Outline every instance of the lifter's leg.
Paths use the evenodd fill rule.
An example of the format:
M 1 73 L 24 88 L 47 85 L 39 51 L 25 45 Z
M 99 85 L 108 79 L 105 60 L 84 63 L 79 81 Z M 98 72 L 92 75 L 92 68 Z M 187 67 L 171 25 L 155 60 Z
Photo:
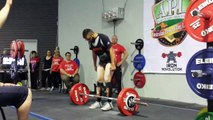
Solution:
M 31 107 L 32 99 L 32 93 L 30 89 L 28 89 L 28 95 L 26 99 L 23 104 L 19 107 L 17 111 L 18 119 L 19 120 L 28 120 L 28 115 Z
M 104 76 L 104 68 L 103 67 L 99 65 L 97 68 L 97 76 L 98 80 L 97 81 L 96 94 L 97 96 L 101 96 L 103 86 Z M 90 109 L 94 109 L 99 108 L 102 106 L 101 102 L 101 98 L 97 98 L 96 102 L 89 107 Z
M 111 66 L 111 65 L 112 64 L 108 63 L 105 68 L 104 78 L 106 86 L 106 94 L 107 92 L 106 96 L 108 97 L 112 97 L 112 89 L 111 80 L 113 75 L 113 71 L 110 70 Z M 101 109 L 104 110 L 109 110 L 113 108 L 113 107 L 112 103 L 110 99 L 108 99 L 108 103 L 104 105 Z

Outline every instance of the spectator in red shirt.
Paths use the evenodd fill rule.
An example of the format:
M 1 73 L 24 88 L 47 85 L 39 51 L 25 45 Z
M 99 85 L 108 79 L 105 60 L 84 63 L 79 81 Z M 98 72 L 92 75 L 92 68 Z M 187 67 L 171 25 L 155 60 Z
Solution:
M 39 71 L 40 59 L 37 55 L 37 52 L 36 51 L 32 51 L 31 54 L 30 63 L 29 68 L 30 66 L 30 72 L 31 84 L 31 88 L 34 89 L 38 89 L 38 85 L 39 75 Z
M 116 70 L 114 72 L 114 76 L 116 81 L 118 93 L 119 94 L 121 90 L 121 83 L 122 75 L 122 71 L 121 67 L 122 65 L 126 60 L 128 56 L 128 52 L 126 51 L 125 47 L 119 44 L 118 43 L 118 38 L 116 35 L 112 36 L 112 40 L 111 41 L 113 50 L 114 48 L 115 56 L 115 60 Z
M 53 85 L 51 89 L 49 90 L 52 91 L 56 88 L 57 89 L 58 89 L 60 85 L 61 88 L 61 84 L 60 71 L 59 66 L 62 61 L 63 61 L 63 57 L 61 57 L 60 52 L 59 50 L 55 50 L 54 57 L 52 59 L 51 71 L 52 77 L 52 83 Z
M 66 52 L 65 54 L 66 60 L 65 59 L 62 63 L 61 61 L 60 68 L 61 78 L 64 82 L 66 86 L 68 91 L 70 90 L 73 85 L 79 82 L 79 77 L 78 73 L 79 69 L 77 63 L 75 61 L 71 60 L 71 54 L 70 52 Z

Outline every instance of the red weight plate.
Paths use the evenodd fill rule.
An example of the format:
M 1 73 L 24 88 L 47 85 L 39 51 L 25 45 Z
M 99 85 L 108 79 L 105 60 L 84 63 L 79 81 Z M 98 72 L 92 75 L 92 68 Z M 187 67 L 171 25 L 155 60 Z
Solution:
M 166 56 L 166 54 L 164 53 L 162 53 L 162 58 L 165 58 Z
M 88 102 L 89 98 L 88 96 L 80 95 L 80 93 L 87 94 L 89 94 L 90 90 L 89 92 L 89 88 L 84 84 L 82 83 L 78 83 L 74 85 L 71 89 L 69 93 L 70 97 L 70 99 L 74 104 L 79 105 L 83 105 Z
M 24 56 L 25 50 L 25 46 L 23 41 L 17 41 L 18 51 L 18 58 L 22 58 Z
M 186 11 L 185 16 L 184 22 L 185 26 L 185 28 L 188 34 L 193 38 L 198 41 L 203 42 L 213 42 L 213 16 L 212 18 L 213 12 L 213 5 L 211 0 L 195 0 L 191 2 Z
M 137 113 L 138 109 L 139 108 L 137 104 L 132 104 L 130 101 L 134 98 L 139 98 L 139 96 L 137 92 L 132 88 L 124 88 L 119 94 L 118 96 L 117 103 L 119 111 L 124 115 L 129 116 L 133 115 Z
M 10 48 L 10 54 L 12 58 L 16 58 L 18 51 L 17 43 L 14 39 L 11 43 Z
M 181 57 L 182 55 L 181 51 L 180 53 L 179 51 L 177 54 L 178 57 Z
M 133 76 L 134 85 L 138 88 L 143 88 L 146 82 L 146 80 L 145 76 L 142 72 L 138 71 L 140 72 L 135 73 L 134 78 Z

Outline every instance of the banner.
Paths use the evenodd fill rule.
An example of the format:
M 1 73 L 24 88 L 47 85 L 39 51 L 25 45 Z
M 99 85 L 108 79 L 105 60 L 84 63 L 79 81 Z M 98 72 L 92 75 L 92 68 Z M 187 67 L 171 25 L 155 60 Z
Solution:
M 144 54 L 146 61 L 145 67 L 143 71 L 146 73 L 185 73 L 187 63 L 193 54 L 202 49 L 206 48 L 206 43 L 202 43 L 192 39 L 187 33 L 185 29 L 184 23 L 183 23 L 186 10 L 191 0 L 145 0 L 144 3 L 144 9 L 143 13 L 144 17 L 144 28 L 143 32 L 144 40 Z

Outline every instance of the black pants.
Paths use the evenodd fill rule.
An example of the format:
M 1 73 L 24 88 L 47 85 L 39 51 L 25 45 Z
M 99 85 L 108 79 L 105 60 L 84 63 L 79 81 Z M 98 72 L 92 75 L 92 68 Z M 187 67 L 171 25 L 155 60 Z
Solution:
M 208 112 L 213 112 L 213 100 L 208 100 Z
M 61 86 L 61 81 L 60 72 L 52 72 L 52 81 L 54 88 L 59 88 L 59 83 Z
M 8 83 L 13 83 L 13 81 L 10 76 L 10 74 L 3 72 L 5 73 L 1 73 L 1 82 Z
M 50 72 L 50 70 L 46 71 L 42 71 L 42 82 L 41 80 L 42 84 L 42 88 L 43 86 L 45 89 L 46 85 L 46 80 L 47 78 L 48 87 L 51 87 L 52 83 L 51 85 L 52 82 Z
M 118 95 L 119 94 L 122 88 L 121 87 L 122 71 L 121 66 L 115 68 L 117 69 L 115 70 L 112 78 L 113 80 L 112 79 L 112 84 L 113 88 L 117 88 L 118 91 Z
M 31 88 L 34 89 L 38 89 L 38 85 L 39 71 L 37 70 L 33 72 L 31 70 L 30 72 L 31 84 Z
M 19 86 L 1 86 L 0 89 L 0 106 L 4 106 L 11 105 L 17 107 L 15 108 L 19 108 L 25 101 L 28 95 L 28 89 L 27 87 Z

